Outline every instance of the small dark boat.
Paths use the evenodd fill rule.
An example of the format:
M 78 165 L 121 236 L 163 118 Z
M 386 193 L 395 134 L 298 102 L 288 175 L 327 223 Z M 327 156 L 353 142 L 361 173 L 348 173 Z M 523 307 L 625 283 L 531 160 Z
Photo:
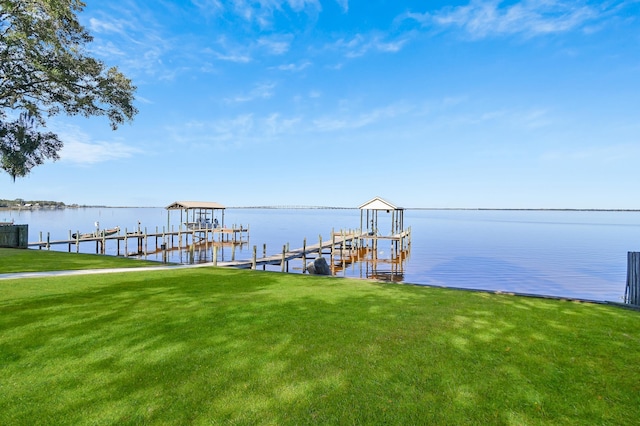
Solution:
M 116 226 L 116 227 L 110 229 L 106 229 L 98 232 L 97 235 L 99 237 L 108 236 L 116 234 L 120 231 L 120 227 Z
M 83 233 L 77 234 L 79 233 L 73 233 L 72 236 L 73 239 L 84 239 L 93 238 L 94 236 L 94 234 L 90 233 Z
M 73 233 L 72 236 L 73 239 L 79 239 L 100 238 L 116 234 L 120 231 L 120 227 L 116 226 L 116 227 L 99 231 L 92 233 L 79 233 L 81 234 Z

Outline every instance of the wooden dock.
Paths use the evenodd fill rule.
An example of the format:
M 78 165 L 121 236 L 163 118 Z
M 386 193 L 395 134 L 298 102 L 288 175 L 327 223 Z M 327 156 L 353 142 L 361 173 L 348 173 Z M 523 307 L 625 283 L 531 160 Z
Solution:
M 377 270 L 378 264 L 390 264 L 395 266 L 389 273 L 396 275 L 401 273 L 401 266 L 406 258 L 410 244 L 410 229 L 397 234 L 386 236 L 380 236 L 362 232 L 357 230 L 349 231 L 332 232 L 330 240 L 324 242 L 320 236 L 317 244 L 307 245 L 305 240 L 302 247 L 294 249 L 290 249 L 287 244 L 282 247 L 281 253 L 266 256 L 266 247 L 264 247 L 262 257 L 258 257 L 257 246 L 253 246 L 253 255 L 252 259 L 217 262 L 217 256 L 213 256 L 213 266 L 231 267 L 245 269 L 264 269 L 268 266 L 280 266 L 282 272 L 289 272 L 289 262 L 299 259 L 302 263 L 302 273 L 306 272 L 308 259 L 315 259 L 324 255 L 329 256 L 329 264 L 334 275 L 348 266 L 360 262 L 372 263 L 372 271 Z M 378 258 L 378 246 L 381 240 L 390 241 L 390 258 Z
M 105 254 L 106 244 L 116 244 L 115 255 L 133 257 L 160 256 L 166 264 L 169 252 L 179 250 L 179 263 L 191 264 L 196 263 L 208 263 L 214 266 L 244 269 L 263 269 L 278 267 L 281 272 L 289 272 L 291 262 L 301 262 L 295 267 L 303 273 L 307 272 L 307 262 L 325 256 L 333 275 L 337 275 L 352 265 L 359 264 L 365 268 L 360 276 L 397 282 L 403 276 L 403 266 L 409 252 L 411 228 L 392 235 L 378 235 L 368 231 L 352 230 L 336 232 L 332 230 L 330 239 L 323 241 L 319 235 L 317 243 L 308 245 L 305 238 L 301 246 L 292 250 L 287 242 L 277 254 L 267 254 L 266 244 L 262 246 L 262 253 L 258 255 L 258 246 L 254 245 L 251 259 L 236 259 L 236 248 L 249 244 L 249 227 L 235 226 L 227 228 L 207 228 L 168 230 L 157 228 L 150 233 L 146 228 L 121 234 L 83 238 L 71 238 L 60 240 L 51 240 L 48 233 L 45 240 L 41 232 L 39 241 L 28 243 L 29 247 L 49 250 L 53 246 L 66 245 L 69 252 L 80 252 L 80 244 L 95 244 L 95 254 Z M 219 251 L 231 247 L 231 260 L 219 260 Z M 389 256 L 383 257 L 379 256 L 378 247 L 387 242 L 391 245 L 383 251 Z
M 157 226 L 154 231 L 149 231 L 146 227 L 129 232 L 125 229 L 123 234 L 103 235 L 80 238 L 79 234 L 76 238 L 72 238 L 72 231 L 69 231 L 69 239 L 51 240 L 48 232 L 45 239 L 41 232 L 38 241 L 28 243 L 28 247 L 35 247 L 49 250 L 52 246 L 67 245 L 69 252 L 80 253 L 80 244 L 94 243 L 96 254 L 105 254 L 107 243 L 116 243 L 116 256 L 136 256 L 164 250 L 182 249 L 201 244 L 212 244 L 217 241 L 223 243 L 247 243 L 249 236 L 249 228 L 235 225 L 231 227 L 211 228 L 200 228 L 188 229 L 180 227 L 176 230 L 172 229 L 168 231 L 164 227 L 160 230 Z M 152 248 L 148 248 L 151 242 Z

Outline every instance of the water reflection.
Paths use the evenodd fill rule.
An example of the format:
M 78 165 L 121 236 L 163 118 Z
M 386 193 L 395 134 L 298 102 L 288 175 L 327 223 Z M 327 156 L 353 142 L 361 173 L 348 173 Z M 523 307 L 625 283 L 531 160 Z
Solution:
M 389 253 L 389 246 L 380 245 L 377 251 L 378 261 L 369 263 L 357 262 L 337 266 L 337 275 L 362 278 L 388 277 L 390 281 L 570 297 L 598 300 L 620 301 L 624 297 L 627 252 L 640 250 L 640 212 L 424 210 L 406 209 L 404 222 L 412 228 L 412 245 L 399 265 L 381 262 L 380 257 Z M 250 225 L 249 239 L 240 245 L 218 247 L 217 259 L 251 259 L 255 245 L 260 256 L 265 245 L 267 255 L 278 254 L 287 243 L 294 248 L 329 238 L 333 230 L 358 228 L 360 222 L 359 209 L 320 210 L 316 209 L 227 209 L 226 216 L 227 223 Z M 96 220 L 106 228 L 120 226 L 121 232 L 135 230 L 139 221 L 149 230 L 167 226 L 167 212 L 162 208 L 98 208 L 24 212 L 2 211 L 2 217 L 20 224 L 29 224 L 29 241 L 36 241 L 40 235 L 54 239 L 67 238 L 72 232 L 90 230 Z M 213 245 L 194 247 L 193 262 L 211 262 L 214 252 Z M 188 262 L 190 254 L 187 250 L 169 250 L 167 261 L 181 263 Z M 162 262 L 163 254 L 154 250 L 156 244 L 150 242 L 146 258 Z M 302 263 L 292 262 L 288 270 L 295 272 L 303 271 Z M 95 247 L 88 244 L 80 248 L 82 252 L 95 253 Z M 106 254 L 116 255 L 116 248 L 107 246 Z M 53 249 L 68 251 L 68 247 L 62 246 Z M 280 267 L 266 267 L 271 270 L 280 271 Z

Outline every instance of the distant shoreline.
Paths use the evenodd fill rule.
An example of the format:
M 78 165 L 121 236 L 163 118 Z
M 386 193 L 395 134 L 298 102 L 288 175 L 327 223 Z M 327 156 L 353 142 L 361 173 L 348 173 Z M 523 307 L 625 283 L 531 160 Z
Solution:
M 403 210 L 440 211 L 539 211 L 562 212 L 640 212 L 640 209 L 581 208 L 501 208 L 479 207 L 475 208 L 465 207 L 404 207 Z M 159 206 L 117 206 L 95 205 L 70 205 L 53 208 L 49 207 L 37 207 L 33 206 L 25 207 L 0 207 L 0 211 L 47 210 L 78 209 L 100 208 L 119 209 L 166 208 Z M 322 206 L 308 206 L 292 205 L 290 206 L 283 205 L 279 206 L 234 206 L 224 207 L 227 209 L 250 209 L 313 210 L 358 210 L 358 207 Z

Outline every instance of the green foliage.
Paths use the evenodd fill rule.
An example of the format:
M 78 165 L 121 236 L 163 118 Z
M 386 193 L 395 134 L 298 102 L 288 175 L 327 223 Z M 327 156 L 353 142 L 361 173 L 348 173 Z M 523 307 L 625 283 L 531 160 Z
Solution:
M 6 123 L 0 122 L 0 168 L 8 172 L 15 182 L 16 177 L 24 177 L 36 166 L 44 163 L 45 159 L 57 160 L 59 157 L 57 152 L 62 148 L 62 143 L 55 134 L 48 132 L 37 132 L 33 117 L 23 112 L 18 120 L 12 123 Z
M 0 0 L 0 125 L 4 130 L 0 137 L 2 141 L 2 168 L 14 177 L 27 175 L 33 166 L 40 164 L 43 159 L 55 159 L 63 144 L 51 133 L 37 134 L 35 123 L 31 125 L 30 137 L 20 139 L 15 137 L 21 126 L 21 119 L 14 122 L 4 122 L 8 111 L 19 111 L 34 119 L 37 124 L 44 126 L 46 117 L 62 113 L 70 115 L 97 116 L 106 116 L 114 130 L 121 124 L 132 119 L 138 110 L 133 106 L 135 88 L 129 80 L 115 68 L 108 68 L 100 61 L 85 54 L 84 46 L 92 41 L 92 37 L 79 23 L 75 15 L 85 7 L 81 0 Z
M 610 306 L 313 276 L 199 267 L 195 268 L 51 278 L 0 281 L 0 423 L 16 425 L 47 424 L 310 424 L 550 425 L 635 424 L 640 415 L 639 367 L 637 357 L 640 350 L 640 314 Z

